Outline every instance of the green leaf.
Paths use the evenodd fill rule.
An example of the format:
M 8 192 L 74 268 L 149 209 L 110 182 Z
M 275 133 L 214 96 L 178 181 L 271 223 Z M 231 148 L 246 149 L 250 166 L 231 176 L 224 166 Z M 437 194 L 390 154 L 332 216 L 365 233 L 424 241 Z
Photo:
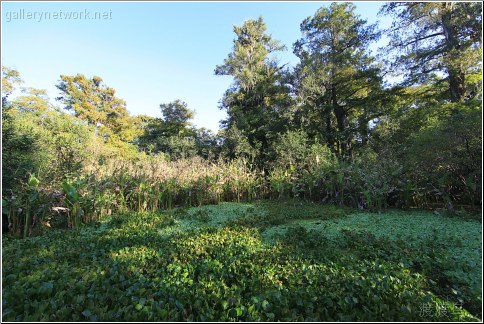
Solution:
M 28 186 L 31 188 L 37 188 L 40 183 L 40 182 L 35 176 L 35 174 L 31 174 L 28 181 Z
M 264 300 L 261 305 L 264 311 L 265 311 L 269 310 L 270 306 L 270 303 L 266 300 Z
M 223 309 L 226 310 L 227 309 L 229 305 L 228 301 L 223 301 L 222 304 Z

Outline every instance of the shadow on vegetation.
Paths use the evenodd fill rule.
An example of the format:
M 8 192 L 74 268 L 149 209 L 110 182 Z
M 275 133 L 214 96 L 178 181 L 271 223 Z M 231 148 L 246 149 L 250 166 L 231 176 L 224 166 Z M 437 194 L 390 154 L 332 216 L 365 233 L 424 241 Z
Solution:
M 302 209 L 294 202 L 267 202 L 245 207 L 256 219 L 247 226 L 236 225 L 237 221 L 229 220 L 230 227 L 211 227 L 202 225 L 210 222 L 210 212 L 196 212 L 187 217 L 186 210 L 171 214 L 136 214 L 113 217 L 110 223 L 69 231 L 55 231 L 43 237 L 20 240 L 3 239 L 3 321 L 230 321 L 234 320 L 253 321 L 388 321 L 469 320 L 476 319 L 450 302 L 444 302 L 428 291 L 432 289 L 433 273 L 425 273 L 440 261 L 430 253 L 438 254 L 438 247 L 433 247 L 429 241 L 424 250 L 407 251 L 408 247 L 403 242 L 378 240 L 366 233 L 344 232 L 337 249 L 332 241 L 299 227 L 293 227 L 274 245 L 263 243 L 260 230 L 272 224 L 279 224 L 289 217 L 330 219 L 343 216 L 347 212 L 329 206 L 327 212 L 318 204 Z M 188 228 L 180 228 L 180 219 L 193 218 L 201 225 Z M 265 206 L 268 211 L 265 215 L 257 211 L 260 206 Z M 430 314 L 421 313 L 424 307 L 435 311 Z M 275 209 L 286 211 L 274 216 Z M 424 262 L 418 270 L 417 260 Z M 401 257 L 410 257 L 406 264 Z M 429 281 L 417 271 L 428 275 Z M 242 215 L 245 222 L 249 216 Z

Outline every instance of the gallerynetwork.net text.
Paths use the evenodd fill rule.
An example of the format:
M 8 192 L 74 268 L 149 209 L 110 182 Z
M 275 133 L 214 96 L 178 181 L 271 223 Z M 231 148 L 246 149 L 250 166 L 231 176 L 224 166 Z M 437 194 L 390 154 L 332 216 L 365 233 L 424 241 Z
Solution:
M 60 10 L 56 11 L 29 11 L 24 9 L 20 9 L 15 11 L 5 11 L 5 21 L 10 22 L 14 20 L 31 20 L 39 22 L 47 20 L 108 20 L 112 19 L 112 11 L 90 11 L 86 9 L 82 11 L 64 11 Z

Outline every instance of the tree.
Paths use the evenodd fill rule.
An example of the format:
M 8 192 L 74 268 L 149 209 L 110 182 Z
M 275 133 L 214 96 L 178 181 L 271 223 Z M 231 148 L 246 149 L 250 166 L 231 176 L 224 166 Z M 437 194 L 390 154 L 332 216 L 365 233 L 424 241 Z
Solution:
M 61 97 L 55 98 L 65 104 L 65 109 L 74 112 L 75 116 L 86 121 L 89 125 L 93 125 L 98 128 L 98 133 L 107 141 L 111 136 L 113 141 L 119 140 L 127 142 L 134 141 L 137 132 L 133 129 L 134 121 L 127 110 L 125 101 L 116 97 L 114 89 L 106 86 L 101 78 L 95 75 L 91 80 L 80 74 L 73 76 L 68 76 L 62 75 L 57 87 L 61 92 Z
M 22 89 L 23 95 L 16 98 L 11 102 L 11 105 L 16 108 L 20 111 L 27 111 L 34 112 L 40 114 L 49 112 L 52 108 L 47 95 L 47 91 L 43 89 L 37 89 L 29 87 Z
M 313 143 L 309 138 L 305 132 L 301 130 L 289 131 L 285 133 L 279 134 L 277 140 L 274 141 L 271 149 L 274 155 L 273 164 L 274 167 L 284 170 L 288 170 L 295 169 L 299 174 L 303 174 L 306 171 L 313 170 L 317 165 L 322 164 L 326 165 L 338 162 L 333 159 L 334 155 L 326 146 L 317 142 Z
M 329 8 L 320 8 L 313 17 L 309 17 L 302 22 L 301 27 L 303 37 L 294 44 L 294 53 L 299 57 L 301 62 L 296 68 L 297 92 L 301 109 L 313 115 L 318 124 L 319 132 L 324 138 L 330 148 L 342 158 L 350 157 L 353 143 L 357 140 L 366 141 L 369 121 L 377 116 L 378 100 L 375 100 L 381 92 L 381 78 L 379 69 L 375 64 L 374 58 L 367 53 L 368 44 L 378 39 L 380 33 L 376 31 L 376 25 L 367 25 L 365 20 L 358 17 L 354 12 L 355 6 L 350 3 L 332 3 Z
M 266 33 L 266 26 L 261 16 L 257 20 L 250 19 L 244 22 L 242 26 L 234 26 L 235 35 L 233 50 L 224 61 L 223 65 L 218 65 L 215 70 L 215 75 L 231 75 L 234 79 L 234 83 L 226 92 L 221 102 L 221 108 L 227 111 L 228 117 L 222 124 L 224 128 L 239 131 L 246 137 L 250 146 L 258 151 L 260 157 L 269 146 L 269 143 L 277 133 L 283 131 L 286 125 L 284 118 L 291 103 L 285 72 L 270 55 L 285 48 Z
M 197 154 L 198 155 L 206 159 L 212 159 L 216 157 L 218 153 L 218 147 L 216 138 L 214 133 L 210 130 L 203 127 L 201 128 L 195 129 L 196 135 L 195 139 Z
M 2 66 L 2 106 L 6 107 L 7 103 L 7 100 L 8 96 L 12 93 L 16 84 L 19 84 L 23 82 L 20 77 L 20 76 L 19 72 L 14 69 L 9 68 L 4 66 Z
M 221 142 L 221 151 L 222 155 L 230 159 L 242 158 L 247 159 L 254 162 L 256 158 L 260 155 L 260 147 L 250 143 L 246 135 L 240 130 L 235 126 L 231 126 L 233 127 L 223 129 L 219 131 Z
M 74 174 L 80 170 L 87 155 L 86 146 L 93 132 L 86 125 L 82 124 L 73 116 L 61 111 L 52 109 L 45 91 L 33 88 L 24 89 L 25 95 L 18 96 L 9 103 L 9 109 L 3 112 L 3 120 L 2 137 L 3 149 L 2 162 L 5 171 L 2 178 L 4 182 L 4 189 L 11 190 L 27 180 L 29 174 L 34 173 L 41 179 L 52 183 L 62 181 L 66 175 Z
M 381 9 L 380 14 L 391 14 L 395 18 L 391 28 L 387 31 L 391 39 L 387 52 L 390 69 L 404 74 L 391 111 L 381 119 L 375 129 L 374 145 L 380 157 L 387 155 L 396 158 L 402 166 L 402 175 L 400 179 L 406 186 L 405 193 L 417 188 L 420 196 L 425 196 L 426 200 L 444 202 L 448 208 L 453 209 L 452 205 L 456 202 L 463 204 L 479 204 L 482 191 L 481 181 L 482 177 L 481 165 L 482 141 L 481 130 L 482 82 L 481 72 L 482 58 L 482 4 L 465 2 L 417 2 L 413 3 L 388 3 Z
M 448 84 L 447 98 L 452 102 L 462 102 L 473 98 L 481 92 L 482 80 L 481 76 L 482 48 L 482 3 L 478 2 L 394 2 L 384 5 L 379 14 L 391 14 L 395 18 L 388 34 L 392 38 L 388 48 L 398 54 L 391 59 L 395 61 L 390 68 L 400 67 L 405 74 L 405 85 L 424 84 L 436 74 L 443 76 L 443 80 Z
M 191 132 L 188 128 L 191 124 L 190 120 L 194 119 L 195 113 L 193 110 L 189 109 L 187 103 L 180 100 L 176 100 L 167 104 L 160 104 L 160 108 L 163 115 L 163 122 L 164 130 L 167 136 L 178 135 L 183 135 L 183 133 Z
M 195 155 L 197 151 L 196 144 L 196 131 L 192 126 L 191 120 L 195 114 L 194 110 L 189 109 L 187 103 L 180 100 L 176 100 L 166 104 L 160 104 L 160 108 L 163 115 L 162 119 L 145 116 L 143 118 L 143 125 L 144 133 L 139 140 L 139 146 L 143 149 L 154 153 L 163 152 L 168 154 L 174 159 L 187 157 Z

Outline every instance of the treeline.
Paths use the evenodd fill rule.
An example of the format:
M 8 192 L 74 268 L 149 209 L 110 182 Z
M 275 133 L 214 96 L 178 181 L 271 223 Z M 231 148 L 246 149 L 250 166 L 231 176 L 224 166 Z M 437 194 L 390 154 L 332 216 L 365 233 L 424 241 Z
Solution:
M 221 201 L 293 196 L 375 210 L 391 206 L 428 208 L 444 207 L 452 211 L 461 208 L 481 208 L 482 100 L 482 4 L 467 2 L 394 3 L 383 5 L 379 13 L 394 16 L 392 27 L 383 31 L 359 18 L 352 3 L 335 3 L 320 9 L 301 23 L 301 38 L 292 45 L 299 62 L 295 67 L 282 66 L 274 56 L 286 48 L 268 34 L 262 17 L 235 27 L 233 50 L 215 70 L 215 75 L 232 76 L 233 83 L 223 96 L 220 107 L 228 113 L 218 133 L 192 126 L 194 111 L 180 100 L 159 105 L 164 117 L 130 116 L 124 101 L 98 77 L 61 75 L 58 83 L 60 107 L 52 106 L 45 91 L 23 87 L 23 94 L 11 99 L 12 91 L 22 82 L 18 71 L 2 66 L 3 168 L 2 202 L 4 219 L 10 231 L 28 236 L 35 230 L 60 222 L 64 226 L 75 227 L 118 210 L 154 210 L 182 205 L 196 205 Z M 368 48 L 384 34 L 390 38 L 389 45 L 375 57 Z M 402 81 L 387 84 L 392 78 Z

